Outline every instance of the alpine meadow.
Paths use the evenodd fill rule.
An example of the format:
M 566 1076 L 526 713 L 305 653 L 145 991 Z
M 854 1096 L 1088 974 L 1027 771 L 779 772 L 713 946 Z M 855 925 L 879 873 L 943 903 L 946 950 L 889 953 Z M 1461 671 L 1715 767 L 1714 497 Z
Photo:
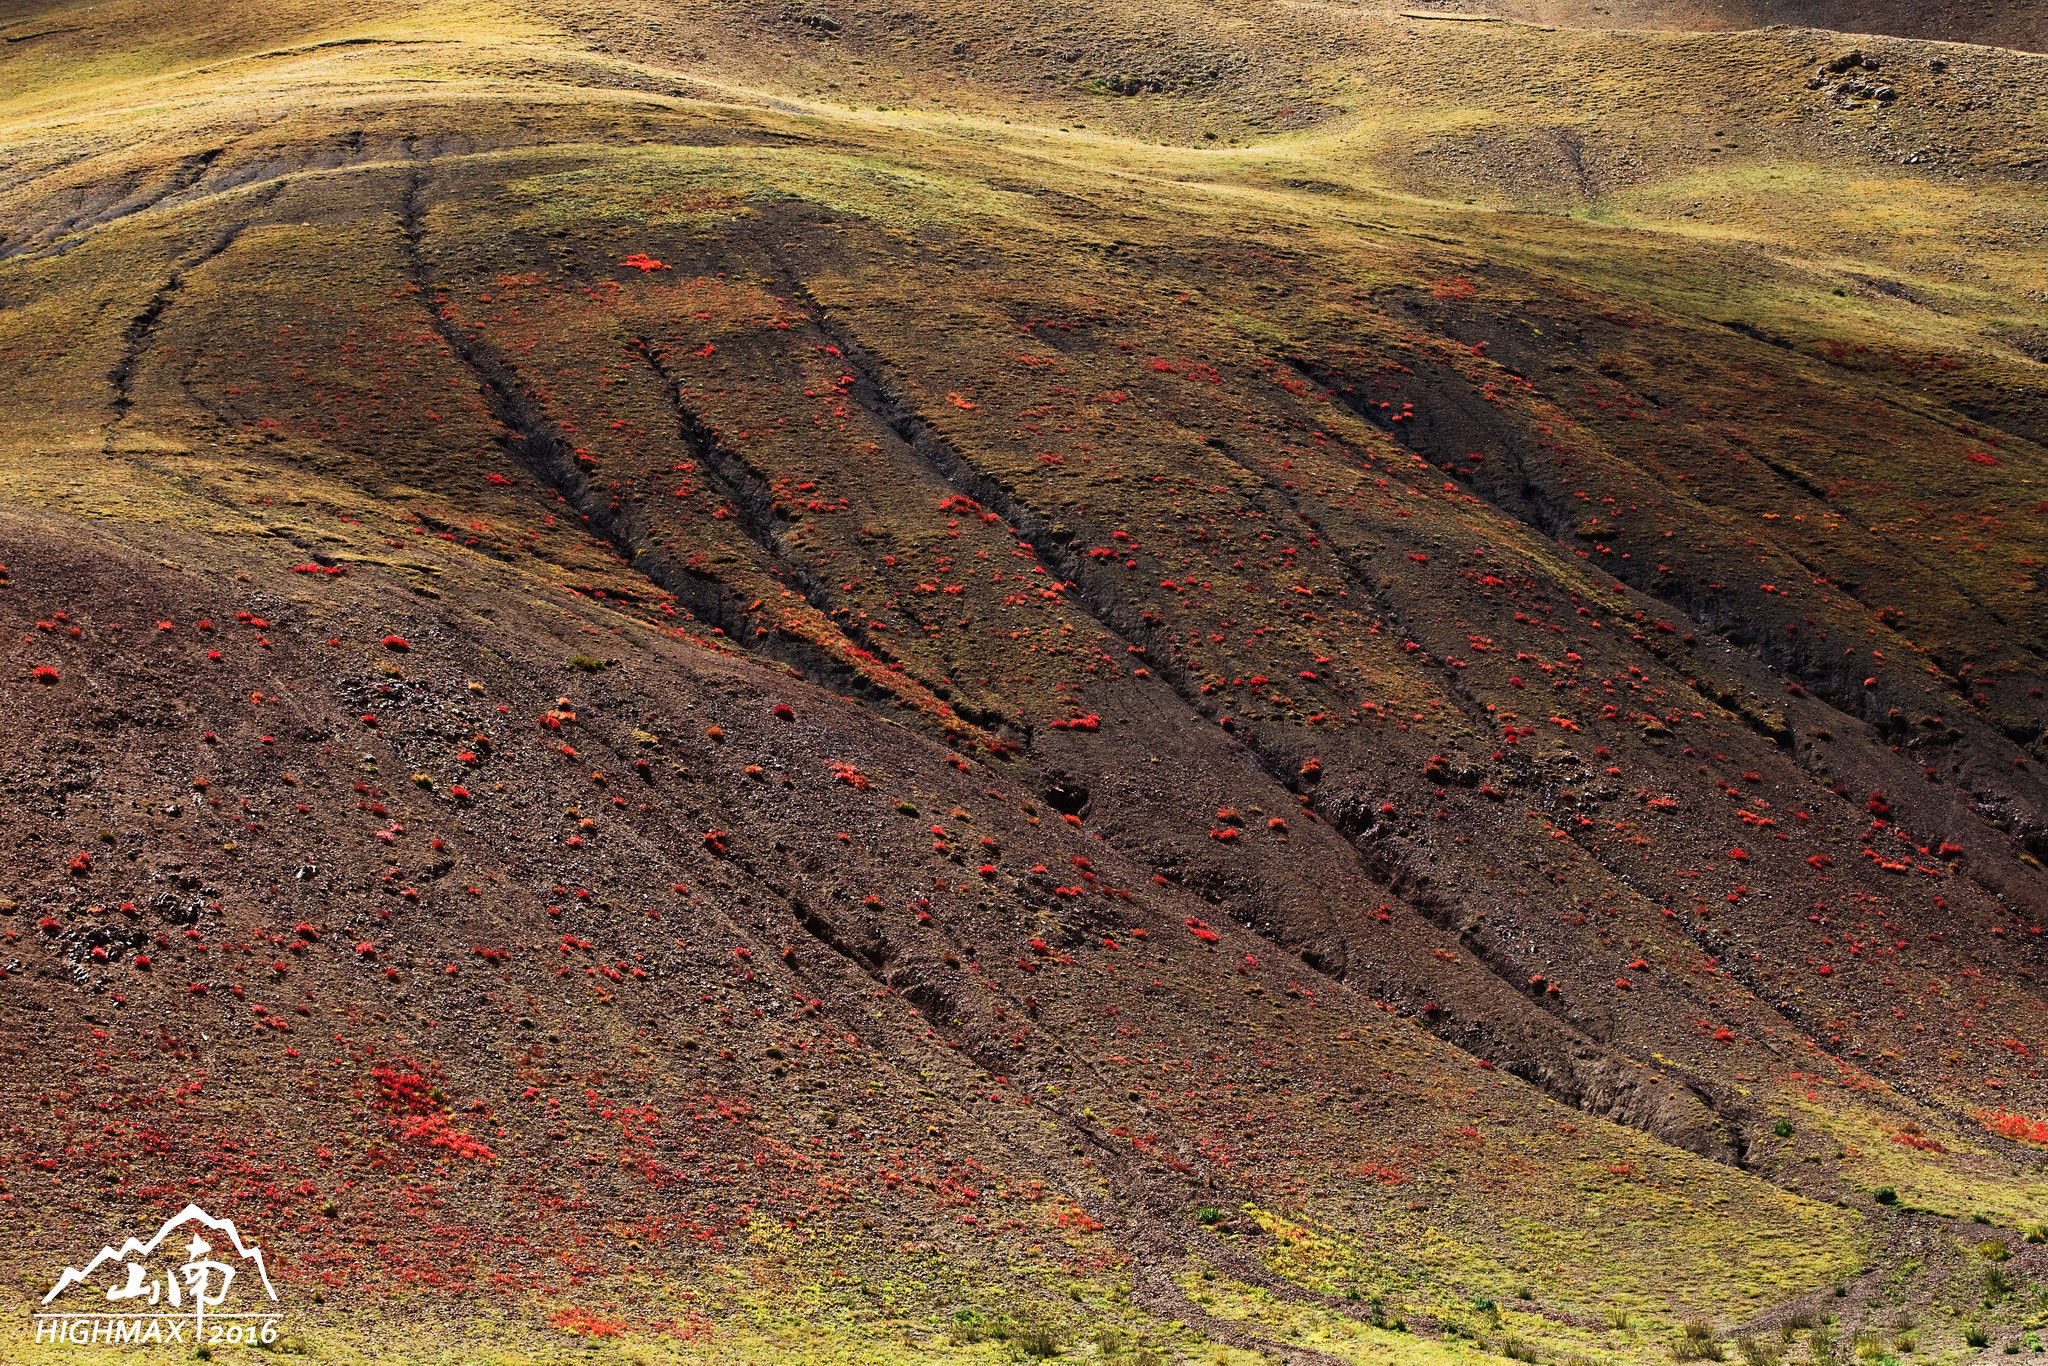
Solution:
M 1817 0 L 1050 1 L 1013 13 L 962 0 L 0 0 L 0 1360 L 34 1366 L 206 1360 L 505 1366 L 941 1366 L 1045 1360 L 1128 1366 L 1961 1366 L 2043 1353 L 2048 1309 L 2048 4 Z

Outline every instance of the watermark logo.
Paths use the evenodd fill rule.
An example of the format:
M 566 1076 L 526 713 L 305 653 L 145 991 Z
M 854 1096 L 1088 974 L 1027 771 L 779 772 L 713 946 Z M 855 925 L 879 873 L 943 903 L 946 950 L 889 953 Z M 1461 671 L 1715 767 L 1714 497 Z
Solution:
M 34 1315 L 34 1342 L 83 1346 L 268 1344 L 276 1341 L 282 1314 L 260 1247 L 245 1242 L 231 1220 L 215 1218 L 196 1205 L 188 1205 L 146 1241 L 130 1237 L 117 1247 L 104 1247 L 81 1268 L 67 1266 Z

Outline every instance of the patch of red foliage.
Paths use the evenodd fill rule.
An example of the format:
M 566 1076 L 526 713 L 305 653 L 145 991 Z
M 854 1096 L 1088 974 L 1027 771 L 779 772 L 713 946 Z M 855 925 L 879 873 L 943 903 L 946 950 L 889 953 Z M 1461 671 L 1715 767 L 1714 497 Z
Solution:
M 562 1310 L 549 1318 L 550 1326 L 572 1334 L 595 1338 L 621 1336 L 625 1330 L 624 1325 L 616 1321 L 601 1318 L 586 1309 L 572 1308 Z
M 1991 1131 L 2009 1139 L 2048 1146 L 2048 1121 L 2001 1110 L 1972 1111 L 1971 1117 Z

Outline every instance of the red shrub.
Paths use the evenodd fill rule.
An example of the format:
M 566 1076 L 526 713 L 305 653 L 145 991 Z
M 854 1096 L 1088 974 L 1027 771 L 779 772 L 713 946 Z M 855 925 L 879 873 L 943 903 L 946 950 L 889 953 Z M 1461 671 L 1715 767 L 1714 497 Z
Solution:
M 2010 1139 L 2048 1146 L 2048 1121 L 1997 1110 L 1972 1112 L 1971 1117 L 1990 1130 Z
M 549 1325 L 572 1334 L 595 1338 L 623 1335 L 624 1324 L 600 1318 L 585 1309 L 572 1308 L 560 1311 L 550 1318 Z M 667 269 L 656 263 L 641 269 Z M 634 260 L 630 258 L 625 264 L 636 264 Z

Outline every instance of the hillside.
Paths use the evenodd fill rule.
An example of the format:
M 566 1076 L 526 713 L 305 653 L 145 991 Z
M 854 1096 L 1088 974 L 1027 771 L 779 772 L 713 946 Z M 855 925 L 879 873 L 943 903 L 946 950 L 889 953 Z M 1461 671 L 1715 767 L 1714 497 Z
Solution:
M 1779 25 L 1852 34 L 1877 34 L 1945 42 L 2000 46 L 2038 52 L 2048 47 L 2048 17 L 2037 4 L 2022 1 L 1998 6 L 1917 0 L 1604 0 L 1455 0 L 1435 0 L 1411 8 L 1418 13 L 1436 10 L 1593 29 L 1677 29 L 1693 31 L 1720 31 L 1763 28 Z
M 1436 20 L 1334 5 L 863 9 L 742 3 L 214 4 L 106 1 L 0 9 L 0 608 L 8 621 L 0 1264 L 24 1314 L 68 1264 L 198 1203 L 262 1241 L 297 1350 L 332 1360 L 992 1361 L 1043 1348 L 1086 1360 L 1627 1363 L 1692 1352 L 1768 1363 L 1960 1359 L 2039 1349 L 2048 1098 L 2043 1079 L 2048 355 L 2042 56 L 1791 28 L 1699 34 Z

